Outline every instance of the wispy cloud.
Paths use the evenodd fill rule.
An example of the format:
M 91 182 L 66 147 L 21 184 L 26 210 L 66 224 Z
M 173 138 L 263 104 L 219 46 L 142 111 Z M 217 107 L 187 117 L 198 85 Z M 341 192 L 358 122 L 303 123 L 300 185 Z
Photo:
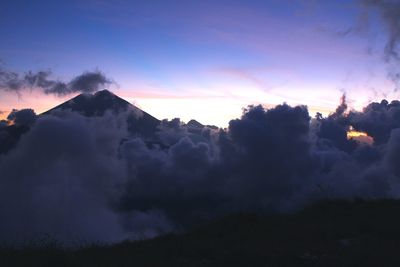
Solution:
M 47 94 L 53 94 L 58 96 L 62 96 L 78 92 L 85 93 L 91 93 L 106 88 L 114 82 L 108 78 L 102 73 L 99 71 L 89 72 L 85 72 L 77 76 L 68 82 L 66 82 L 53 78 L 53 73 L 49 70 L 35 72 L 29 71 L 22 74 L 2 68 L 0 68 L 0 90 L 3 90 L 11 92 L 15 92 L 20 95 L 22 91 L 27 89 L 31 90 L 38 89 Z

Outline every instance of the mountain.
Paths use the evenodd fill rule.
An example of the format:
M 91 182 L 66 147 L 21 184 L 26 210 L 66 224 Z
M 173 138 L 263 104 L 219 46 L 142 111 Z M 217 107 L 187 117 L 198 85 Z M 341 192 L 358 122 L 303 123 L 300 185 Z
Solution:
M 56 110 L 70 110 L 78 112 L 86 116 L 99 116 L 103 115 L 106 110 L 111 110 L 115 112 L 120 112 L 125 110 L 129 107 L 137 108 L 125 100 L 117 96 L 111 92 L 107 90 L 103 90 L 92 94 L 85 94 L 83 93 L 43 113 L 44 114 L 51 113 Z
M 192 128 L 203 128 L 204 126 L 204 125 L 197 121 L 193 119 L 191 120 L 187 123 L 188 128 L 189 127 Z
M 197 121 L 198 120 L 191 119 L 186 125 L 189 129 L 190 130 L 200 130 L 204 128 L 205 127 L 215 130 L 216 130 L 220 129 L 216 126 L 214 125 L 204 125 Z
M 45 112 L 39 115 L 39 117 L 48 114 L 56 114 L 56 111 L 61 110 L 70 110 L 81 114 L 88 117 L 98 116 L 102 116 L 106 111 L 110 111 L 116 114 L 123 112 L 128 111 L 127 120 L 128 130 L 131 135 L 141 136 L 148 144 L 158 143 L 156 134 L 160 121 L 127 101 L 119 97 L 107 90 L 103 90 L 93 94 L 81 94 Z M 29 131 L 31 126 L 27 125 L 19 124 L 8 125 L 5 123 L 0 124 L 0 155 L 6 153 L 15 147 L 22 135 Z
M 53 113 L 57 110 L 69 110 L 77 112 L 87 117 L 102 116 L 106 111 L 110 111 L 114 113 L 120 113 L 129 110 L 133 111 L 128 117 L 128 129 L 131 134 L 136 134 L 145 137 L 152 138 L 154 135 L 160 122 L 159 120 L 123 99 L 119 97 L 107 90 L 102 90 L 92 95 L 90 94 L 81 94 L 47 111 L 41 114 L 48 114 Z
M 157 133 L 161 121 L 116 95 L 106 89 L 92 94 L 81 94 L 39 115 L 39 117 L 50 114 L 57 115 L 57 111 L 61 110 L 78 112 L 84 116 L 89 117 L 101 116 L 108 112 L 116 114 L 128 111 L 127 120 L 128 132 L 134 136 L 139 136 L 143 138 L 146 144 L 150 147 L 154 146 L 165 147 Z M 31 125 L 7 125 L 0 125 L 0 154 L 6 153 L 16 145 L 23 134 L 29 131 Z M 203 141 L 202 132 L 205 127 L 215 130 L 219 128 L 212 125 L 204 125 L 195 120 L 191 120 L 185 125 L 192 136 L 193 140 Z

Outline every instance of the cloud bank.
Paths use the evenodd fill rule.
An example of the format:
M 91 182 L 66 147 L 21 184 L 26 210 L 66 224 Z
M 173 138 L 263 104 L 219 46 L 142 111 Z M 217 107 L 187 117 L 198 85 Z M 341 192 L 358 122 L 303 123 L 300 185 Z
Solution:
M 213 129 L 199 125 L 186 125 L 178 119 L 161 122 L 155 135 L 150 137 L 130 133 L 127 123 L 128 112 L 112 113 L 89 117 L 70 111 L 55 111 L 50 114 L 36 116 L 32 110 L 13 111 L 8 117 L 14 124 L 0 129 L 0 220 L 0 241 L 12 244 L 19 244 L 48 235 L 70 245 L 99 241 L 108 242 L 153 237 L 165 233 L 184 229 L 193 224 L 207 221 L 232 212 L 291 212 L 320 199 L 333 198 L 398 198 L 400 194 L 400 170 L 398 164 L 400 157 L 400 101 L 371 103 L 362 112 L 348 111 L 344 97 L 336 112 L 325 118 L 320 115 L 311 119 L 306 106 L 291 107 L 285 104 L 267 110 L 260 106 L 249 106 L 240 118 L 230 121 L 228 129 Z M 346 134 L 350 126 L 373 137 L 375 142 L 371 145 L 348 139 Z M 23 129 L 18 138 L 12 132 Z M 1 148 L 14 142 L 7 150 Z

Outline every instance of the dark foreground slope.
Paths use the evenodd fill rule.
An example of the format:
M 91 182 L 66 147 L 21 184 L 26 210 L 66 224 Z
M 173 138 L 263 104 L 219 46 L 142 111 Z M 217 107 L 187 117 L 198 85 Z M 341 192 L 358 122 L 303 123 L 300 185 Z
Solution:
M 267 216 L 245 215 L 233 215 L 211 224 L 193 230 L 185 234 L 164 236 L 151 240 L 132 242 L 127 242 L 112 246 L 92 246 L 73 251 L 60 250 L 51 244 L 44 244 L 41 248 L 18 250 L 2 249 L 0 253 L 1 266 L 400 266 L 400 254 L 397 250 L 400 246 L 400 201 L 382 200 L 380 201 L 358 201 L 352 202 L 338 201 L 321 203 L 294 215 L 273 215 Z

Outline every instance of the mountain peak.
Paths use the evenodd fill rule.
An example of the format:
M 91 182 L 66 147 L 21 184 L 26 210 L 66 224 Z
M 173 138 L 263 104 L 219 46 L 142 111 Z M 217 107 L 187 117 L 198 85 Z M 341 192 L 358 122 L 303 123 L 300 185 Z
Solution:
M 154 134 L 160 122 L 159 120 L 111 92 L 107 90 L 102 90 L 92 94 L 87 94 L 83 93 L 43 113 L 44 114 L 49 114 L 56 110 L 70 110 L 81 114 L 87 117 L 102 116 L 106 111 L 110 111 L 115 114 L 129 110 L 135 110 L 132 114 L 128 115 L 128 130 L 134 134 L 140 134 L 144 136 L 149 136 Z
M 98 91 L 93 94 L 95 96 L 117 96 L 114 93 L 106 89 Z
M 204 126 L 204 125 L 197 121 L 193 119 L 191 119 L 187 124 L 187 126 L 195 128 L 203 128 Z
M 50 113 L 55 110 L 70 110 L 78 112 L 86 116 L 99 116 L 103 115 L 106 110 L 110 110 L 117 113 L 127 110 L 127 108 L 131 106 L 135 108 L 134 106 L 127 101 L 119 97 L 111 92 L 107 90 L 103 90 L 92 94 L 83 93 L 65 102 L 44 113 Z

